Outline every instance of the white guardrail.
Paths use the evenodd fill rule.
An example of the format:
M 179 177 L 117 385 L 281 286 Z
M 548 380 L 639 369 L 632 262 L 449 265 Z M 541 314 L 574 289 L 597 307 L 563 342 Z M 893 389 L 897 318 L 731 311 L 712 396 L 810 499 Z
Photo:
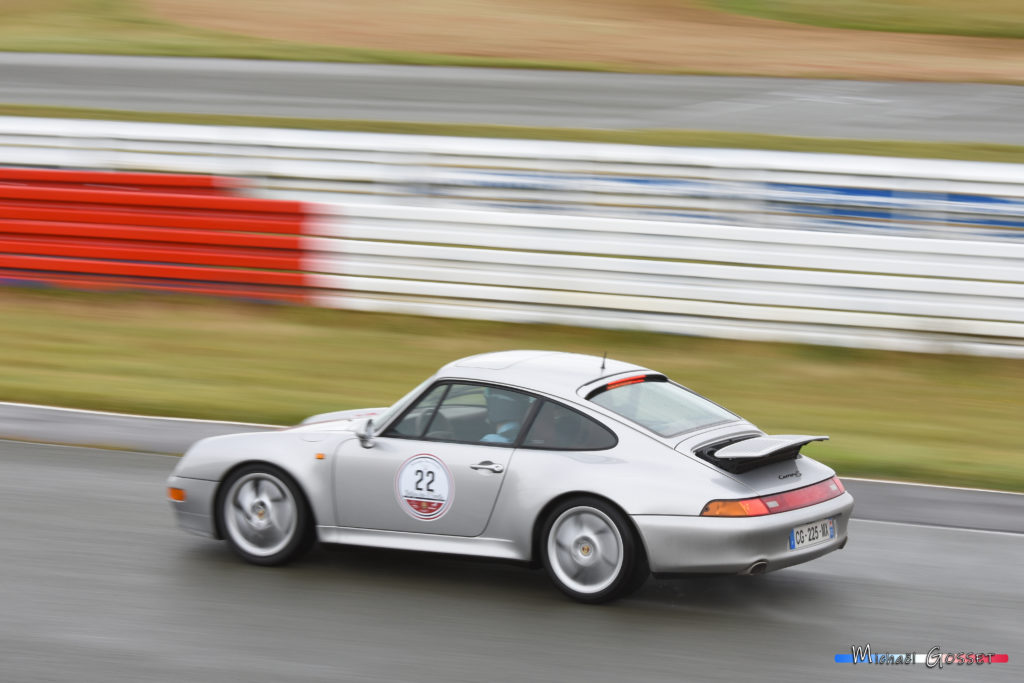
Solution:
M 0 163 L 10 165 L 214 173 L 250 179 L 258 194 L 329 202 L 305 239 L 306 265 L 320 305 L 364 310 L 648 330 L 707 336 L 922 351 L 1024 357 L 1024 219 L 1024 168 L 1014 165 L 758 152 L 154 124 L 0 118 Z M 869 201 L 878 211 L 868 224 L 822 211 L 860 211 Z
M 0 117 L 0 151 L 3 163 L 17 165 L 206 173 L 247 178 L 262 196 L 348 203 L 363 202 L 695 221 L 754 227 L 778 227 L 868 233 L 1024 241 L 1024 166 L 1008 164 L 758 151 L 308 131 L 279 129 Z
M 319 293 L 313 300 L 324 307 L 644 330 L 704 336 L 921 351 L 1024 357 L 1024 245 L 722 226 L 670 222 L 427 208 L 352 205 L 325 215 L 310 227 L 305 267 Z

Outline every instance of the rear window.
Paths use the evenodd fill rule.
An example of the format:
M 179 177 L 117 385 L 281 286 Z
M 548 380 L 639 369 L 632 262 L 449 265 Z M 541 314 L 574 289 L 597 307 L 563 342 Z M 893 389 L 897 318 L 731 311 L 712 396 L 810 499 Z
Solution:
M 708 400 L 680 386 L 667 381 L 663 376 L 653 375 L 628 378 L 611 382 L 590 393 L 589 400 L 663 437 L 668 437 L 710 426 L 736 420 L 737 416 Z

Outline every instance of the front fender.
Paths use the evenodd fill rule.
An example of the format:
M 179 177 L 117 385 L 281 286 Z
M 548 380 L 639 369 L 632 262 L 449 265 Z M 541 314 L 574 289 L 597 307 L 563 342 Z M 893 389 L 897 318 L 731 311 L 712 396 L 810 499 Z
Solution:
M 175 478 L 221 482 L 237 467 L 254 462 L 269 463 L 288 473 L 297 483 L 305 495 L 317 525 L 336 525 L 333 502 L 332 463 L 338 445 L 354 436 L 351 432 L 331 433 L 304 432 L 285 430 L 277 432 L 246 433 L 206 438 L 194 444 L 181 459 L 171 476 Z

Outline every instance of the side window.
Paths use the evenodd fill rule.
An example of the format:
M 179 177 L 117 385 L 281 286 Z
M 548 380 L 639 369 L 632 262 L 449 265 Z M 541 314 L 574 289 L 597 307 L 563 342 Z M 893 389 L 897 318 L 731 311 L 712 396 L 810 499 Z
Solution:
M 412 408 L 407 411 L 399 421 L 385 432 L 384 436 L 395 436 L 411 438 L 420 438 L 434 417 L 435 410 L 449 388 L 446 383 L 436 386 L 424 395 Z
M 531 409 L 538 399 L 533 396 L 513 391 L 491 387 L 485 387 L 486 424 L 487 432 L 475 440 L 481 443 L 502 444 L 512 445 L 516 441 L 529 414 Z
M 537 398 L 520 392 L 476 384 L 446 383 L 437 386 L 405 413 L 395 426 L 386 431 L 387 436 L 454 442 L 511 445 L 515 442 Z
M 509 390 L 482 385 L 453 383 L 448 393 L 443 400 L 425 438 L 463 443 L 506 444 L 510 445 L 515 442 L 533 404 L 537 401 L 535 397 Z
M 541 407 L 522 445 L 529 448 L 560 450 L 601 450 L 614 447 L 617 442 L 616 437 L 608 430 L 593 420 L 576 411 L 546 400 Z

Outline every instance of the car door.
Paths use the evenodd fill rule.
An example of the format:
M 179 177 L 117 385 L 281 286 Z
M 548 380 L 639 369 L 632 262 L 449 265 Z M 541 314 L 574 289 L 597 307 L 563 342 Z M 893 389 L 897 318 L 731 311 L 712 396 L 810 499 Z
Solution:
M 525 393 L 479 383 L 446 381 L 431 386 L 416 402 L 375 438 L 372 447 L 364 448 L 356 438 L 343 443 L 335 460 L 334 485 L 339 525 L 344 527 L 463 536 L 478 536 L 486 526 L 512 459 L 513 445 L 539 400 Z

